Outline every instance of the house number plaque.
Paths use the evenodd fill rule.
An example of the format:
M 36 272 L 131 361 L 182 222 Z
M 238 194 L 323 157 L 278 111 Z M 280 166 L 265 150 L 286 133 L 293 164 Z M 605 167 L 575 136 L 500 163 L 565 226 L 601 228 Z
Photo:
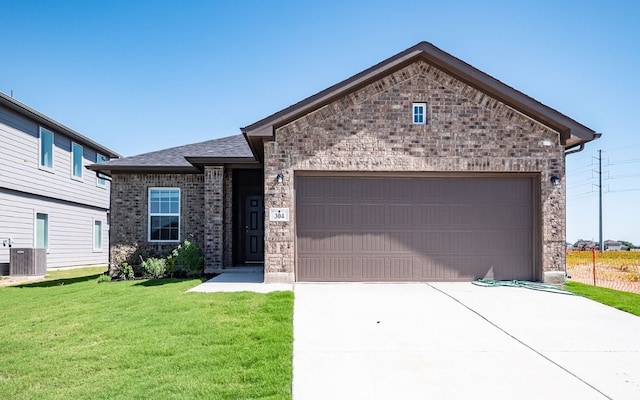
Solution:
M 271 221 L 275 221 L 288 222 L 289 220 L 289 208 L 270 208 L 269 211 L 269 220 Z

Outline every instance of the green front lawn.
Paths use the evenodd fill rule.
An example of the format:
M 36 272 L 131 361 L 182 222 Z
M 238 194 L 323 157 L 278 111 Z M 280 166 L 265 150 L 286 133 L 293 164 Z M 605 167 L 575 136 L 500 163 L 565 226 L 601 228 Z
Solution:
M 640 294 L 638 294 L 599 287 L 584 284 L 570 281 L 565 283 L 565 289 L 574 293 L 591 299 L 601 303 L 630 313 L 635 315 L 640 316 Z
M 0 289 L 0 398 L 23 399 L 69 399 L 74 398 L 125 399 L 148 398 L 273 399 L 290 399 L 292 368 L 292 325 L 293 293 L 279 292 L 269 294 L 241 293 L 184 293 L 201 280 L 150 280 L 96 283 L 100 270 L 88 269 L 54 272 L 43 282 Z

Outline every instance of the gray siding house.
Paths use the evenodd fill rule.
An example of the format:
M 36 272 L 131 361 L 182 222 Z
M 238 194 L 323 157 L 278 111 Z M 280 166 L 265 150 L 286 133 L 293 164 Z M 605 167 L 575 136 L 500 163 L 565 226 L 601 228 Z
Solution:
M 119 157 L 118 154 L 6 95 L 0 92 L 0 269 L 4 275 L 9 271 L 10 253 L 9 244 L 17 248 L 47 248 L 47 268 L 89 265 L 103 265 L 108 263 L 110 182 L 107 178 L 85 168 L 89 165 Z
M 89 167 L 112 176 L 112 254 L 141 249 L 163 256 L 182 239 L 195 240 L 205 251 L 205 269 L 210 272 L 256 262 L 265 265 L 265 281 L 468 281 L 480 278 L 537 280 L 551 283 L 564 280 L 565 250 L 565 157 L 599 136 L 593 130 L 523 94 L 424 41 L 344 81 L 246 127 L 238 135 L 106 162 Z

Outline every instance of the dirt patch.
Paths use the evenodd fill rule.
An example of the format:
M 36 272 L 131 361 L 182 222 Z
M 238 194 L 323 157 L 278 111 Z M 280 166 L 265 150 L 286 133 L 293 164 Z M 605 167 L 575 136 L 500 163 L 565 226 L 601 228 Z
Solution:
M 0 287 L 2 287 L 22 284 L 26 283 L 30 283 L 37 282 L 44 280 L 44 276 L 2 276 L 0 279 Z

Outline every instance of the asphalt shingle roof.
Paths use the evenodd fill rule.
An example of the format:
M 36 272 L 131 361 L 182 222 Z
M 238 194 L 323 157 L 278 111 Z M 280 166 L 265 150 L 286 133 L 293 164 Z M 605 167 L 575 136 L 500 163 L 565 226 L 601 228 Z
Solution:
M 245 158 L 253 160 L 253 155 L 246 141 L 241 134 L 217 139 L 170 148 L 113 160 L 99 164 L 92 165 L 91 169 L 104 171 L 128 169 L 132 170 L 150 168 L 193 169 L 195 167 L 184 157 L 195 158 L 227 159 L 236 158 Z

